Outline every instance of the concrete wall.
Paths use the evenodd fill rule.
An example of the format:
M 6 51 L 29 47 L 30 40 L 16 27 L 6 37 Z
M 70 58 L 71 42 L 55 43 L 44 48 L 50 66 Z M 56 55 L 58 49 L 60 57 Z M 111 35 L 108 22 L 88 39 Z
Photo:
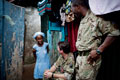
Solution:
M 25 44 L 24 59 L 24 64 L 29 64 L 34 62 L 34 59 L 32 51 L 32 47 L 35 43 L 35 40 L 33 38 L 33 34 L 38 31 L 41 31 L 41 17 L 40 17 L 36 8 L 26 8 L 25 11 Z

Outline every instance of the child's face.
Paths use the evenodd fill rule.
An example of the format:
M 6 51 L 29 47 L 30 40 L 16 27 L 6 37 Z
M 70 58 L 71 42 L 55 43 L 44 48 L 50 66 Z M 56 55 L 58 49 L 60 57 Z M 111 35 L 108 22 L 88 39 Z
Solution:
M 40 44 L 43 44 L 43 36 L 40 35 L 36 37 L 36 41 Z

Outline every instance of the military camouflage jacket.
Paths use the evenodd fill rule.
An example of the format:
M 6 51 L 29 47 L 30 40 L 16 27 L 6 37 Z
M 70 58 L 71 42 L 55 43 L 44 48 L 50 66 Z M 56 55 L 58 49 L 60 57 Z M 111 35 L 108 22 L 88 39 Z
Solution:
M 78 32 L 76 46 L 79 51 L 84 51 L 94 49 L 96 49 L 100 46 L 102 37 L 103 35 L 112 36 L 116 36 L 120 35 L 120 31 L 113 26 L 116 26 L 109 21 L 106 21 L 101 18 L 96 16 L 90 11 L 88 11 L 85 17 L 81 20 Z
M 58 59 L 55 63 L 54 65 L 56 68 L 56 69 L 55 73 L 60 74 L 58 73 L 63 74 L 64 74 L 64 76 L 68 79 L 66 80 L 71 80 L 74 70 L 75 65 L 74 58 L 72 53 L 69 53 L 67 59 L 65 60 L 61 54 Z M 59 79 L 55 79 L 58 80 L 65 80 L 63 79 L 57 78 Z

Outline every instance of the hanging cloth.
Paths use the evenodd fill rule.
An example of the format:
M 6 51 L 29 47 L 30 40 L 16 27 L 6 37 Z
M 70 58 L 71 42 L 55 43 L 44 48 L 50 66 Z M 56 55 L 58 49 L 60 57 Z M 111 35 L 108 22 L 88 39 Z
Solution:
M 71 0 L 67 0 L 66 5 L 66 9 L 65 13 L 68 14 L 71 10 Z
M 63 5 L 60 9 L 60 18 L 62 22 L 62 24 L 60 25 L 65 26 L 65 18 L 66 20 L 65 13 L 65 4 L 63 4 Z
M 66 22 L 72 22 L 74 19 L 74 14 L 71 9 L 71 0 L 67 0 L 66 5 L 65 11 L 66 17 Z
M 78 30 L 80 21 L 74 21 L 67 24 L 68 37 L 68 41 L 70 44 L 70 50 L 71 52 L 75 52 L 77 50 L 75 45 L 76 43 Z
M 41 0 L 43 1 L 39 1 L 38 4 L 38 11 L 40 16 L 42 16 L 45 12 L 50 11 L 51 11 L 51 3 L 47 0 Z

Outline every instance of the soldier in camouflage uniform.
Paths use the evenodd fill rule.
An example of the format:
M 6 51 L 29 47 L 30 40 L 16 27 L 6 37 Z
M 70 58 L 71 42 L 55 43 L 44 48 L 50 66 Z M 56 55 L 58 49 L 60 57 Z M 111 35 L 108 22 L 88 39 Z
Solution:
M 96 16 L 89 10 L 88 6 L 85 6 L 88 4 L 86 4 L 88 0 L 73 0 L 72 3 L 72 10 L 75 14 L 82 15 L 83 17 L 83 19 L 81 20 L 78 32 L 76 44 L 76 47 L 78 51 L 78 56 L 77 56 L 75 68 L 76 72 L 76 80 L 95 80 L 96 78 L 97 73 L 99 68 L 101 64 L 101 55 L 106 48 L 120 35 L 120 31 L 117 29 L 116 29 L 114 24 L 108 21 L 106 21 L 101 18 Z M 106 37 L 103 43 L 102 42 L 102 37 L 105 36 L 106 34 Z
M 44 73 L 44 76 L 47 78 L 51 78 L 57 80 L 71 80 L 72 76 L 73 76 L 75 64 L 74 60 L 73 53 L 70 53 L 70 47 L 68 43 L 66 42 L 59 42 L 58 45 L 57 50 L 58 48 L 59 53 L 61 54 L 58 59 L 51 68 L 50 70 L 46 70 Z

